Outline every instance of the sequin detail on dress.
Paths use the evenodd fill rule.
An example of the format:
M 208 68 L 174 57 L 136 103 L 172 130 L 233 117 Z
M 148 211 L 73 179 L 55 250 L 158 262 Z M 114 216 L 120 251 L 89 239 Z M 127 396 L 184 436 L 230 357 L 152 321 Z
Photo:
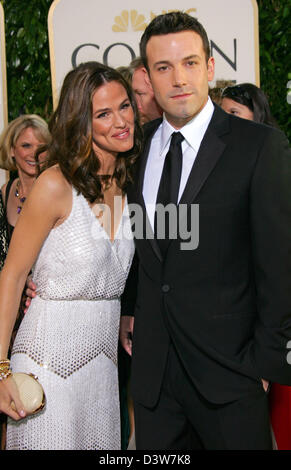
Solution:
M 73 203 L 70 215 L 62 224 L 51 231 L 44 243 L 33 269 L 33 279 L 37 286 L 38 296 L 34 299 L 20 327 L 14 345 L 11 363 L 14 372 L 31 372 L 37 375 L 45 390 L 47 405 L 41 413 L 18 423 L 9 420 L 7 435 L 7 449 L 120 449 L 120 428 L 117 368 L 117 351 L 120 314 L 120 299 L 131 263 L 134 249 L 130 228 L 127 203 L 114 242 L 112 242 L 97 220 L 84 197 L 73 190 Z

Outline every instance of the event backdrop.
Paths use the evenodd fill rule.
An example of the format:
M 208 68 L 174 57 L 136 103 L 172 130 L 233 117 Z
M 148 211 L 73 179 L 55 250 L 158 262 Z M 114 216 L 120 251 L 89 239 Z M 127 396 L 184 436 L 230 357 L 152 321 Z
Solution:
M 51 5 L 48 18 L 48 23 L 53 99 L 54 106 L 56 106 L 59 91 L 65 75 L 72 67 L 89 60 L 96 60 L 114 67 L 129 65 L 132 59 L 139 55 L 139 42 L 143 31 L 152 18 L 160 14 L 175 10 L 182 10 L 197 18 L 204 26 L 208 34 L 212 51 L 216 64 L 215 80 L 222 79 L 251 82 L 259 85 L 258 10 L 256 0 L 146 0 L 124 0 L 120 2 L 109 0 L 102 2 L 98 0 L 55 0 Z
M 0 133 L 2 132 L 8 121 L 7 106 L 7 93 L 6 70 L 6 65 L 5 42 L 5 35 L 4 14 L 2 4 L 0 4 Z M 7 172 L 1 169 L 0 172 L 0 187 L 6 182 Z

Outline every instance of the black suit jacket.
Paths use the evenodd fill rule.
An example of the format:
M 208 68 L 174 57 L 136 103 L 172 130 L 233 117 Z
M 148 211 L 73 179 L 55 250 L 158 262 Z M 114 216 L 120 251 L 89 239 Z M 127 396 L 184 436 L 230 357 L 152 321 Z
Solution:
M 180 203 L 187 204 L 189 211 L 191 204 L 199 204 L 199 244 L 196 250 L 181 250 L 181 239 L 171 240 L 166 255 L 163 260 L 156 240 L 136 239 L 136 251 L 139 262 L 133 264 L 122 302 L 122 314 L 135 315 L 131 381 L 133 399 L 152 408 L 158 399 L 170 341 L 172 341 L 188 375 L 202 394 L 213 403 L 224 403 L 237 399 L 261 386 L 261 378 L 291 386 L 291 366 L 287 361 L 287 343 L 291 338 L 291 152 L 284 134 L 273 128 L 228 115 L 217 106 L 202 142 Z M 161 121 L 157 119 L 145 127 L 145 148 L 140 158 L 136 184 L 128 191 L 128 202 L 141 205 L 146 220 L 145 207 L 142 195 L 143 181 L 151 139 Z M 133 286 L 137 278 L 138 282 L 136 299 Z

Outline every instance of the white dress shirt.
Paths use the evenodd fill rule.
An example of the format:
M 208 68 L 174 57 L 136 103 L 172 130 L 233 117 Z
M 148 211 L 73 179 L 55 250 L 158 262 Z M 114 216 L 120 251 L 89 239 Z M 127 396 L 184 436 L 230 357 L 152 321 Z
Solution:
M 158 190 L 166 155 L 169 149 L 172 133 L 178 130 L 170 125 L 164 115 L 163 120 L 154 135 L 152 139 L 147 162 L 144 179 L 143 188 L 143 196 L 147 212 L 152 228 L 154 227 L 154 218 L 155 208 Z M 179 131 L 184 137 L 182 144 L 183 161 L 182 162 L 182 171 L 178 199 L 179 201 L 183 193 L 202 140 L 213 114 L 214 107 L 212 102 L 209 97 L 206 104 L 197 116 L 196 116 L 183 127 Z

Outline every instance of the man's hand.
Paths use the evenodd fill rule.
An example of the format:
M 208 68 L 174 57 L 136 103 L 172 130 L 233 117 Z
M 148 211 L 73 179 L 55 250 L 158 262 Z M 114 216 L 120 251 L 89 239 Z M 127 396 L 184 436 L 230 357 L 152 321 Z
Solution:
M 120 325 L 120 331 L 119 333 L 120 341 L 126 352 L 131 356 L 132 354 L 132 339 L 134 324 L 134 317 L 132 316 L 121 316 Z
M 31 301 L 32 298 L 36 297 L 36 286 L 32 281 L 30 277 L 27 278 L 25 294 L 27 295 L 27 298 L 25 302 L 25 306 L 24 313 L 27 313 L 27 311 L 30 305 Z

